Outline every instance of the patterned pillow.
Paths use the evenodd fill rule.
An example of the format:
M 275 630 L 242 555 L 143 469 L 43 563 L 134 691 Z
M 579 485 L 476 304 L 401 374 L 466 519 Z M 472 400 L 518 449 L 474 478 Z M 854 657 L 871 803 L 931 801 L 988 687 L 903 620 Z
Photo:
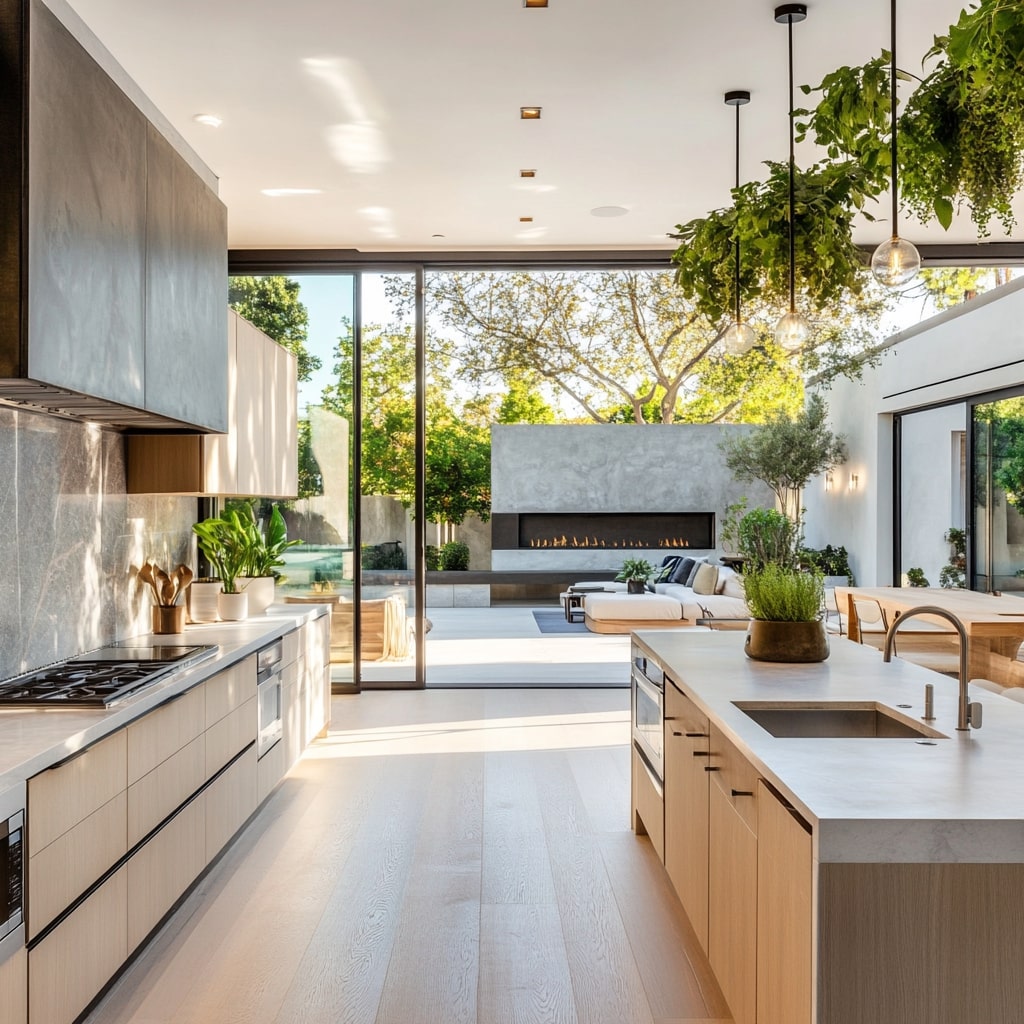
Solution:
M 673 571 L 680 560 L 681 556 L 668 556 L 664 560 L 661 566 L 655 572 L 651 580 L 652 583 L 661 583 L 668 582 Z

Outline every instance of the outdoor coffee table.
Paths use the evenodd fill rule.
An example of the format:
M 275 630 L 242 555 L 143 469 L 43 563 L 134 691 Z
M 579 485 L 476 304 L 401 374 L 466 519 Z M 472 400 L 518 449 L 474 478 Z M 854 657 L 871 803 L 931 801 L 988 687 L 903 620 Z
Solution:
M 566 621 L 571 623 L 578 620 L 574 617 L 578 613 L 579 621 L 583 621 L 585 613 L 583 603 L 587 592 L 564 591 L 559 595 L 562 602 Z

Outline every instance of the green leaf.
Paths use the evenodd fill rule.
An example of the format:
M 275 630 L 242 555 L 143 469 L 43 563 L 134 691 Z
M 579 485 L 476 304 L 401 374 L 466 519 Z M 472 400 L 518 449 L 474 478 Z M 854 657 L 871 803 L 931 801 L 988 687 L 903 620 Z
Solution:
M 936 217 L 943 228 L 947 231 L 950 227 L 953 219 L 954 209 L 953 204 L 947 199 L 943 197 L 937 197 L 934 202 L 934 209 Z

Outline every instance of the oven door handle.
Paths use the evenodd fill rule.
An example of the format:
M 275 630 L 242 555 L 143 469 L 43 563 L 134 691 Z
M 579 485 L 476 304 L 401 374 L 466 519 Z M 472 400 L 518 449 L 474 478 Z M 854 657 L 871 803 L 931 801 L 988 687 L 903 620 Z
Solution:
M 664 696 L 664 690 L 660 688 L 634 666 L 633 671 L 633 678 L 638 688 L 642 690 L 661 707 Z

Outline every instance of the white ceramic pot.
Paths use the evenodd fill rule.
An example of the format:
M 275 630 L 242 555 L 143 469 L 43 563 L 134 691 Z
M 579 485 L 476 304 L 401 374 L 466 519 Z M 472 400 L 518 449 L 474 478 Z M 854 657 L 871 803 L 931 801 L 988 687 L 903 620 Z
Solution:
M 229 594 L 222 591 L 217 595 L 217 606 L 219 617 L 226 621 L 238 621 L 246 619 L 248 615 L 248 594 L 244 591 Z
M 275 596 L 275 578 L 270 576 L 262 577 L 240 577 L 236 582 L 237 586 L 248 595 L 248 605 L 249 617 L 265 613 L 269 605 L 273 603 Z
M 218 579 L 212 580 L 193 580 L 187 590 L 188 619 L 193 623 L 214 622 L 218 620 L 217 604 L 222 582 Z

